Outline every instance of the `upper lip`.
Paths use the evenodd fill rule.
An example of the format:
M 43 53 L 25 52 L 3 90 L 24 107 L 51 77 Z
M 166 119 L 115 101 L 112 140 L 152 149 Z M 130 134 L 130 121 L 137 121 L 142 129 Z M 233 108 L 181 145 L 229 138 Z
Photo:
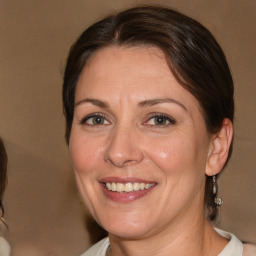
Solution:
M 150 183 L 148 184 L 156 183 L 156 182 L 151 180 L 147 180 L 135 177 L 107 177 L 100 179 L 100 181 L 98 182 L 105 183 L 113 183 L 111 182 L 118 183 L 124 183 L 122 184 L 131 183 Z

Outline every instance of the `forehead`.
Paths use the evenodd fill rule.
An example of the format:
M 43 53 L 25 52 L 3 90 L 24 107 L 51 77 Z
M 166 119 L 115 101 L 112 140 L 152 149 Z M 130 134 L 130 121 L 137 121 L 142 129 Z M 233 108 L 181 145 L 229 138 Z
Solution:
M 168 77 L 172 76 L 171 72 L 169 68 L 165 59 L 164 53 L 159 49 L 155 47 L 148 47 L 142 46 L 132 47 L 114 46 L 103 48 L 95 52 L 89 59 L 83 71 L 86 75 L 90 74 L 91 75 L 95 74 L 98 78 L 105 77 L 109 77 L 115 73 L 115 79 L 121 77 L 126 80 L 130 79 L 134 79 L 150 77 L 159 77 L 160 74 Z M 96 70 L 97 76 L 95 73 Z M 92 78 L 96 78 L 95 76 Z
M 149 99 L 153 97 L 162 98 L 167 97 L 173 97 L 185 102 L 188 104 L 188 108 L 193 105 L 197 104 L 197 100 L 177 82 L 168 65 L 167 64 L 164 54 L 160 49 L 152 47 L 125 47 L 111 46 L 99 50 L 89 59 L 80 76 L 75 93 L 76 101 L 80 100 L 84 97 L 102 98 L 110 100 L 115 100 L 118 98 L 122 100 L 131 98 L 139 101 Z

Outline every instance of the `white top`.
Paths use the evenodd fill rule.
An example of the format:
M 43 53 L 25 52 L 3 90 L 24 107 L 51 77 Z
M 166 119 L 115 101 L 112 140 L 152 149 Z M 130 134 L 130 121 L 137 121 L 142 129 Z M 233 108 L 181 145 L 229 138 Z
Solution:
M 243 254 L 243 245 L 241 241 L 234 235 L 230 233 L 223 231 L 219 229 L 215 228 L 216 231 L 222 236 L 226 238 L 231 241 L 225 246 L 225 247 L 222 251 L 218 256 L 242 256 Z
M 106 238 L 105 238 L 100 241 L 87 250 L 86 252 L 81 255 L 82 256 L 105 256 L 106 254 L 107 249 L 109 246 L 109 241 L 108 237 Z
M 0 238 L 0 256 L 9 256 L 11 251 L 11 249 L 9 244 L 1 235 Z
M 223 231 L 219 229 L 215 228 L 216 231 L 222 236 L 230 240 L 228 244 L 226 246 L 218 256 L 256 256 L 256 246 L 250 245 L 243 245 L 241 241 L 234 235 L 230 233 Z M 106 254 L 107 249 L 109 246 L 109 238 L 105 238 L 100 241 L 94 245 L 88 250 L 80 256 L 105 256 Z

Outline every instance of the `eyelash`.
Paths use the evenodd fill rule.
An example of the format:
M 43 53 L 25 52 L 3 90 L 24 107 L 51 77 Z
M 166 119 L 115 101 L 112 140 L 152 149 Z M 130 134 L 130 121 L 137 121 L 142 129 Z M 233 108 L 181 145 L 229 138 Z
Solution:
M 143 122 L 144 125 L 149 126 L 156 128 L 161 128 L 168 127 L 168 126 L 176 124 L 176 122 L 174 119 L 167 115 L 162 113 L 151 113 L 145 122 Z M 81 125 L 96 126 L 105 125 L 107 125 L 103 123 L 95 124 L 91 124 L 87 123 L 89 119 L 95 118 L 98 117 L 104 120 L 102 121 L 104 122 L 106 121 L 110 123 L 107 119 L 106 116 L 100 113 L 93 113 L 83 118 L 79 123 Z M 148 122 L 155 118 L 162 118 L 164 122 L 165 121 L 170 122 L 167 124 L 148 124 Z
M 91 114 L 83 118 L 79 123 L 81 125 L 97 126 L 102 125 L 106 125 L 104 124 L 90 124 L 86 123 L 89 119 L 97 117 L 104 119 L 104 121 L 108 121 L 109 122 L 106 117 L 106 116 L 100 113 L 93 113 L 95 114 Z
M 176 121 L 174 119 L 167 115 L 162 113 L 151 113 L 149 117 L 144 124 L 149 126 L 157 128 L 161 128 L 168 127 L 168 126 L 176 124 Z M 156 118 L 161 118 L 165 120 L 163 121 L 167 121 L 170 123 L 166 124 L 157 124 L 151 125 L 153 124 L 146 124 L 151 120 Z

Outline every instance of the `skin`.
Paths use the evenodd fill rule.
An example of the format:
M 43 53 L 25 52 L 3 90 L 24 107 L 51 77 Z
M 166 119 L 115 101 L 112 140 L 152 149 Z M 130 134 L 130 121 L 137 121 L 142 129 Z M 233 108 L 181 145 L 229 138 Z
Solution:
M 75 94 L 75 107 L 69 147 L 72 162 L 78 186 L 83 199 L 96 221 L 108 231 L 113 255 L 217 255 L 226 245 L 227 241 L 218 235 L 205 219 L 204 214 L 204 204 L 205 174 L 212 175 L 220 172 L 226 158 L 232 135 L 232 124 L 226 119 L 219 134 L 211 134 L 207 131 L 200 106 L 194 96 L 179 85 L 168 67 L 161 51 L 156 48 L 131 47 L 127 48 L 114 46 L 99 50 L 91 57 L 83 70 L 78 82 Z M 149 193 L 138 199 L 125 202 L 114 201 L 105 194 L 101 181 L 114 178 L 119 179 L 138 179 L 156 183 Z M 97 125 L 92 114 L 96 116 L 102 123 Z M 159 124 L 159 116 L 164 115 L 163 122 Z

